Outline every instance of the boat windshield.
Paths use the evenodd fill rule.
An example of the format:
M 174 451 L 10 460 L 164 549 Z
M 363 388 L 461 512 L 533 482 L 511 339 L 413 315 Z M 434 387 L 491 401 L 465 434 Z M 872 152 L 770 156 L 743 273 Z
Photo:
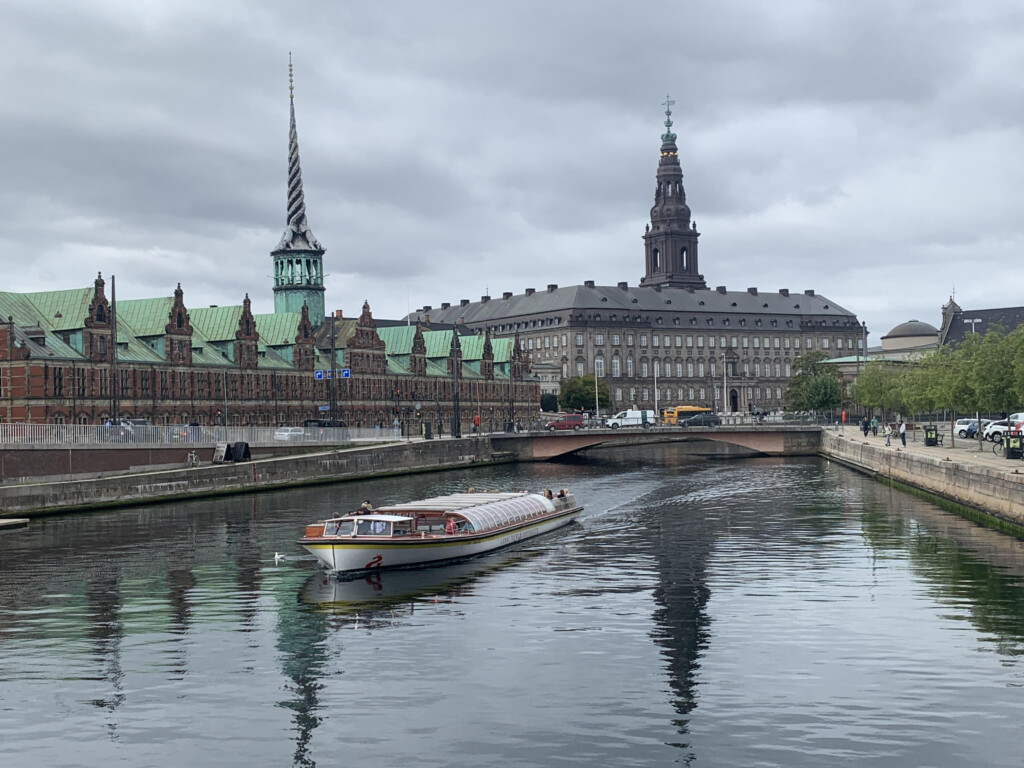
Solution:
M 351 518 L 340 518 L 326 521 L 325 525 L 324 534 L 329 536 L 334 535 L 348 536 L 352 534 L 355 521 Z
M 356 531 L 357 535 L 364 535 L 387 536 L 391 535 L 391 530 L 392 522 L 378 519 L 358 519 Z

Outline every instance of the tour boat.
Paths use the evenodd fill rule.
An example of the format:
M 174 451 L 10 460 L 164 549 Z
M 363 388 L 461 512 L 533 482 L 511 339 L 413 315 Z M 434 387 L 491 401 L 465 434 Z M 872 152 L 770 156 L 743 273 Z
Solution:
M 419 566 L 467 558 L 495 550 L 556 529 L 574 521 L 582 510 L 571 493 L 563 490 L 557 493 L 469 491 L 372 509 L 366 508 L 308 525 L 299 544 L 315 556 L 329 571 L 341 574 L 379 569 Z

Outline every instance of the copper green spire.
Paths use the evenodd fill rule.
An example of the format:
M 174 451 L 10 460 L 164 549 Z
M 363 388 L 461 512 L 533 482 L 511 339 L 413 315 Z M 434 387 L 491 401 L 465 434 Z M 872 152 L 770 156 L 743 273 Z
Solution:
M 675 103 L 675 101 L 670 99 L 667 94 L 666 100 L 663 104 L 666 108 L 665 113 L 666 119 L 664 124 L 666 128 L 666 133 L 662 134 L 662 138 L 663 142 L 674 142 L 677 137 L 671 130 L 673 123 L 671 119 L 671 108 Z
M 290 115 L 287 220 L 286 228 L 276 250 L 300 250 L 307 251 L 323 250 L 309 228 L 306 218 L 299 153 L 294 103 L 293 68 L 290 53 L 289 55 L 289 85 Z

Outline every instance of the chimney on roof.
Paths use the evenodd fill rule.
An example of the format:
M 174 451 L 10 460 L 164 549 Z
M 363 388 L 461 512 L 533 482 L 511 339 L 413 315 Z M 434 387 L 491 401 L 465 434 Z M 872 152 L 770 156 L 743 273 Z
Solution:
M 458 320 L 458 324 L 460 325 L 464 325 L 464 316 L 460 316 Z
M 488 295 L 484 295 L 482 296 L 481 297 L 481 303 L 485 303 L 489 302 L 491 297 Z
M 471 302 L 467 299 L 461 299 L 460 302 L 460 307 L 465 307 Z
M 755 287 L 749 287 L 747 290 L 750 295 L 757 296 L 758 294 L 758 289 Z
M 533 288 L 526 288 L 525 291 L 525 295 L 527 296 L 531 296 L 535 294 L 535 289 Z
M 503 300 L 507 300 L 513 296 L 513 293 L 509 291 L 505 291 L 507 292 L 503 292 L 502 296 Z
M 548 284 L 547 289 L 547 293 L 551 293 L 558 289 L 558 285 L 556 284 Z
M 808 289 L 804 291 L 805 295 L 814 297 L 813 296 L 815 295 L 815 291 L 812 289 Z
M 423 317 L 423 324 L 429 326 L 430 322 L 430 318 L 429 314 L 424 314 Z
M 779 289 L 779 293 L 781 296 L 788 297 L 789 295 L 789 290 L 787 289 Z
M 622 290 L 627 290 L 628 288 L 628 283 L 624 281 L 623 282 L 619 282 L 617 283 L 617 287 Z
M 585 287 L 592 288 L 596 287 L 595 286 L 595 282 L 592 280 L 588 280 L 584 282 Z
M 424 312 L 428 312 L 432 310 L 432 306 L 428 305 L 424 305 L 423 310 Z
M 343 319 L 343 310 L 341 309 L 336 309 L 334 312 L 334 317 L 339 320 Z
M 447 310 L 451 306 L 449 302 L 443 302 L 441 306 L 442 311 L 443 310 Z
M 726 286 L 717 286 L 716 289 L 717 292 L 724 295 L 727 291 Z

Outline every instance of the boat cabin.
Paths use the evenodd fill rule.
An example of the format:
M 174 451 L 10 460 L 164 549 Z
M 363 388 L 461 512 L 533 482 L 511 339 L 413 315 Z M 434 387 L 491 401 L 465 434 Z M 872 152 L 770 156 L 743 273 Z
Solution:
M 556 495 L 551 491 L 535 494 L 525 493 L 476 493 L 458 494 L 388 507 L 369 514 L 348 514 L 308 526 L 305 534 L 307 538 L 332 537 L 355 538 L 366 536 L 394 538 L 408 536 L 423 538 L 481 533 L 521 526 L 576 506 L 575 497 L 563 489 Z

